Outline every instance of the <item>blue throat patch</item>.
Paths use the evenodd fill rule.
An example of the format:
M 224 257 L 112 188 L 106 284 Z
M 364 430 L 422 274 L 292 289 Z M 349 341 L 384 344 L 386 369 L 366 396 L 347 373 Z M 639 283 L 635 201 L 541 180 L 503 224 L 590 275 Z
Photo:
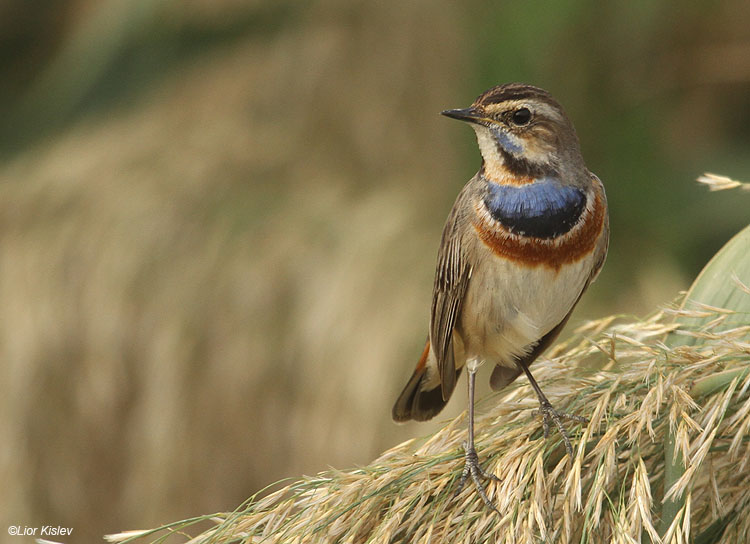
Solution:
M 491 127 L 491 131 L 495 139 L 497 145 L 499 146 L 508 153 L 519 154 L 523 152 L 523 146 L 513 141 L 507 133 L 495 127 Z
M 562 185 L 559 181 L 553 178 L 542 178 L 532 183 L 520 186 L 499 185 L 493 182 L 487 181 L 488 192 L 483 201 L 492 217 L 514 234 L 546 239 L 557 237 L 571 230 L 582 214 L 586 203 L 586 195 L 576 187 Z

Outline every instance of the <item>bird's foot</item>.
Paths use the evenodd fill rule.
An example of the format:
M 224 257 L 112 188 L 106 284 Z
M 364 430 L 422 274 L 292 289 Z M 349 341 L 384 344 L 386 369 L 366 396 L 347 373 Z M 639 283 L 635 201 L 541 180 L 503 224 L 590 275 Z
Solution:
M 540 408 L 534 411 L 535 415 L 541 415 L 545 440 L 549 437 L 550 427 L 550 422 L 554 423 L 562 436 L 568 456 L 573 460 L 573 449 L 571 443 L 570 437 L 562 422 L 563 419 L 585 423 L 589 423 L 588 419 L 584 417 L 555 410 L 549 402 L 546 400 L 540 400 Z
M 478 493 L 487 507 L 499 514 L 499 512 L 489 499 L 482 483 L 482 479 L 500 482 L 499 478 L 493 474 L 486 471 L 480 466 L 478 456 L 474 447 L 465 442 L 462 445 L 465 451 L 465 465 L 460 479 L 455 494 L 458 495 L 469 478 L 470 477 Z

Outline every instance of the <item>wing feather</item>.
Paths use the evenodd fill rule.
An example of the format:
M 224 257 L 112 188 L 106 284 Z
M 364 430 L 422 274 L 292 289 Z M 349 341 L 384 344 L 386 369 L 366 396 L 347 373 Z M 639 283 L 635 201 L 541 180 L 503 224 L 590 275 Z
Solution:
M 430 328 L 430 340 L 437 362 L 443 399 L 447 400 L 455 387 L 456 377 L 456 369 L 453 345 L 453 332 L 460 315 L 461 307 L 468 287 L 472 269 L 463 253 L 461 244 L 459 208 L 457 201 L 445 226 L 439 251 L 431 311 Z

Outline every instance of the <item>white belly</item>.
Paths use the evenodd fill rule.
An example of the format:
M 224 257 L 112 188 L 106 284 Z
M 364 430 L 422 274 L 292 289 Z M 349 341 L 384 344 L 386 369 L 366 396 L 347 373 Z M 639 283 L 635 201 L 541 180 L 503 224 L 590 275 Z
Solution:
M 478 365 L 485 361 L 514 367 L 514 358 L 528 352 L 538 340 L 560 323 L 574 306 L 589 277 L 592 264 L 590 257 L 562 267 L 559 272 L 543 266 L 523 267 L 505 259 L 494 256 L 488 252 L 484 262 L 476 263 L 461 312 L 459 335 L 467 361 Z

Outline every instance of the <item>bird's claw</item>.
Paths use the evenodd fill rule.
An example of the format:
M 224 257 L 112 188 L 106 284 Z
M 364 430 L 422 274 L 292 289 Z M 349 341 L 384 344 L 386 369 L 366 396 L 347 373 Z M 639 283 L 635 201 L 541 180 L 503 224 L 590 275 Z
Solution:
M 462 445 L 465 451 L 465 465 L 455 493 L 458 495 L 470 476 L 478 493 L 487 507 L 499 514 L 498 510 L 490 500 L 481 482 L 482 479 L 499 482 L 500 480 L 497 476 L 484 470 L 480 465 L 477 453 L 473 446 L 470 447 L 465 441 Z
M 573 450 L 570 437 L 562 422 L 563 419 L 584 423 L 589 423 L 588 419 L 584 417 L 555 410 L 548 401 L 540 401 L 540 408 L 534 411 L 534 415 L 541 415 L 542 419 L 543 433 L 546 440 L 549 436 L 550 428 L 550 422 L 554 423 L 558 429 L 563 439 L 567 453 L 572 460 L 573 456 Z

